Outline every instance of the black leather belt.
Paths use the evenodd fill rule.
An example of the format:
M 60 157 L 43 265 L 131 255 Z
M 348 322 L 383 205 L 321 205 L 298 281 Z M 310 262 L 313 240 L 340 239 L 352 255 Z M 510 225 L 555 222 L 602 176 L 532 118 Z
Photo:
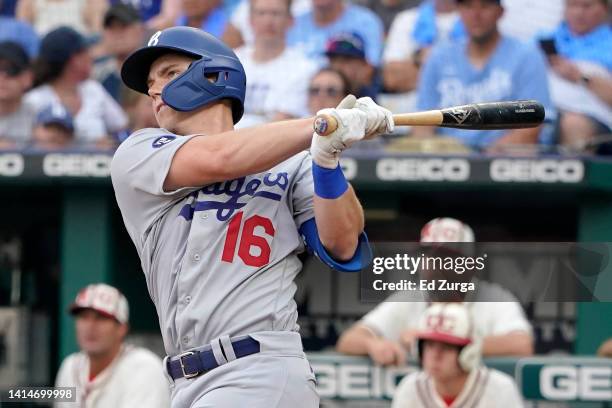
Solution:
M 212 349 L 200 350 L 194 349 L 183 353 L 177 356 L 169 358 L 167 360 L 166 368 L 168 373 L 173 380 L 181 378 L 187 379 L 196 377 L 213 369 L 219 366 L 216 360 Z M 247 337 L 239 340 L 232 341 L 232 345 L 236 358 L 240 358 L 260 352 L 260 343 L 251 337 Z

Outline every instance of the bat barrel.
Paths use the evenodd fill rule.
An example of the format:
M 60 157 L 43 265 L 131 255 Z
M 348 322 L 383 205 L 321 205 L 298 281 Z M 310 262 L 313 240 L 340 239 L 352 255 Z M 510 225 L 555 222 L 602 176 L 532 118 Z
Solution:
M 445 127 L 459 128 L 479 130 L 496 129 L 508 129 L 537 127 L 542 123 L 545 117 L 545 111 L 543 106 L 539 102 L 532 100 L 524 100 L 522 101 L 498 102 L 473 104 L 444 109 L 442 111 L 443 118 L 440 126 Z

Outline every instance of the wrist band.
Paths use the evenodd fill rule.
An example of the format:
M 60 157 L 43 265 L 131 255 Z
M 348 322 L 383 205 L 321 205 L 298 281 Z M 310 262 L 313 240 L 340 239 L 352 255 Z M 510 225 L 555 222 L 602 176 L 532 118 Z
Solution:
M 348 188 L 348 182 L 347 182 L 339 164 L 335 169 L 330 169 L 319 166 L 313 161 L 312 166 L 312 170 L 314 185 L 314 189 L 317 196 L 327 199 L 335 199 L 341 196 Z

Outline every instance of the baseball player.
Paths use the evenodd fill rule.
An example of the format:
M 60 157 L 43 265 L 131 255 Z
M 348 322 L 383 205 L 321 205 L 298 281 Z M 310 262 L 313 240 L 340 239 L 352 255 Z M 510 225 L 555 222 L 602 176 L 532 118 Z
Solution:
M 392 296 L 368 313 L 341 336 L 337 344 L 337 351 L 353 355 L 369 355 L 375 363 L 382 365 L 404 364 L 407 351 L 411 348 L 420 318 L 429 304 L 424 301 L 397 301 L 396 294 Z M 526 318 L 521 306 L 511 293 L 499 286 L 483 281 L 478 281 L 478 289 L 487 292 L 486 299 L 496 298 L 497 302 L 465 302 L 478 318 L 475 323 L 483 337 L 482 351 L 484 355 L 533 355 L 533 336 L 531 326 Z M 466 224 L 452 218 L 436 218 L 427 223 L 421 231 L 420 241 L 424 243 L 459 242 L 474 242 L 474 231 Z
M 63 361 L 56 379 L 55 387 L 76 387 L 76 406 L 82 408 L 125 408 L 142 407 L 163 408 L 169 405 L 170 391 L 162 369 L 161 359 L 150 351 L 143 348 L 132 346 L 123 342 L 128 330 L 128 304 L 126 298 L 115 288 L 105 284 L 95 284 L 88 286 L 79 292 L 70 309 L 76 320 L 76 336 L 81 351 L 70 355 Z M 75 402 L 69 403 L 56 403 L 54 408 L 75 408 Z
M 486 368 L 480 361 L 480 342 L 473 325 L 469 310 L 465 305 L 458 303 L 434 303 L 428 307 L 421 319 L 414 347 L 423 371 L 410 374 L 401 381 L 395 392 L 391 408 L 449 408 L 459 407 L 482 408 L 489 407 L 512 408 L 523 407 L 523 402 L 513 379 L 509 376 L 497 370 Z
M 273 123 L 234 131 L 233 126 L 242 117 L 246 80 L 243 67 L 231 49 L 207 33 L 194 28 L 176 27 L 155 33 L 146 46 L 128 57 L 122 68 L 122 78 L 128 87 L 149 95 L 160 128 L 136 131 L 118 148 L 111 166 L 112 183 L 127 231 L 136 246 L 152 300 L 156 306 L 167 356 L 164 366 L 173 382 L 172 407 L 318 407 L 315 378 L 304 355 L 298 330 L 294 279 L 302 267 L 296 255 L 306 246 L 329 265 L 342 271 L 360 270 L 369 251 L 363 229 L 363 213 L 354 192 L 345 179 L 338 163 L 340 153 L 355 142 L 393 130 L 392 114 L 368 99 L 345 98 L 336 109 L 323 109 L 342 124 L 329 138 L 312 134 L 313 118 Z

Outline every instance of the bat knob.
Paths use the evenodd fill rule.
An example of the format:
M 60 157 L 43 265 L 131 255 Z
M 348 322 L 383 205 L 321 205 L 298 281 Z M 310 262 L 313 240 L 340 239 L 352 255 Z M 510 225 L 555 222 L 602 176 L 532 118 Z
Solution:
M 318 115 L 315 119 L 313 123 L 313 128 L 316 133 L 321 136 L 326 136 L 332 133 L 336 130 L 337 126 L 337 122 L 335 118 L 329 115 L 321 114 L 323 115 Z

